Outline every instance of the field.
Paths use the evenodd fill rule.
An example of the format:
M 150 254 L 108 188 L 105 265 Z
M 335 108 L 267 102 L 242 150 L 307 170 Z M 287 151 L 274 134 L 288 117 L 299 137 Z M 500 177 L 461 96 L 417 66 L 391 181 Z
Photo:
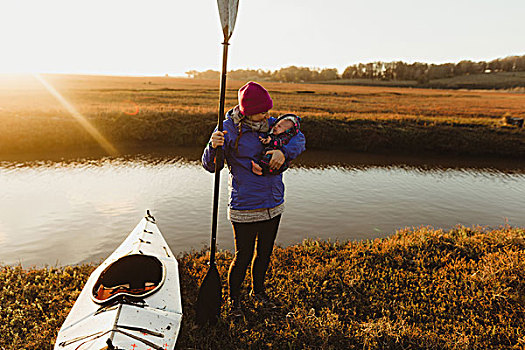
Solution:
M 1 123 L 0 156 L 38 152 L 50 152 L 97 147 L 92 134 L 86 131 L 86 125 L 92 125 L 119 152 L 124 152 L 131 146 L 166 145 L 204 145 L 215 125 L 218 103 L 218 82 L 165 77 L 125 77 L 42 75 L 44 81 L 54 88 L 71 107 L 67 109 L 33 76 L 0 76 L 0 119 Z M 310 84 L 264 83 L 274 99 L 273 116 L 289 112 L 298 114 L 303 119 L 302 128 L 309 148 L 344 149 L 362 151 L 490 155 L 521 157 L 525 155 L 524 129 L 503 125 L 502 116 L 525 117 L 525 94 L 490 91 L 468 91 Z M 225 106 L 235 106 L 237 97 L 237 89 L 245 82 L 229 81 Z
M 355 85 L 395 87 L 429 88 L 438 89 L 469 89 L 504 90 L 521 93 L 525 92 L 525 72 L 499 72 L 497 73 L 463 75 L 449 78 L 433 79 L 425 83 L 419 83 L 414 80 L 389 80 L 353 79 L 346 79 L 324 82 L 330 84 Z
M 197 328 L 194 307 L 199 284 L 207 270 L 206 253 L 192 252 L 179 257 L 184 316 L 177 349 L 423 349 L 523 349 L 525 343 L 525 230 L 517 228 L 503 227 L 495 230 L 459 227 L 447 232 L 428 228 L 405 229 L 388 238 L 371 241 L 347 242 L 306 241 L 299 245 L 275 249 L 268 275 L 268 292 L 281 302 L 283 308 L 272 312 L 255 310 L 251 302 L 246 301 L 246 320 L 236 323 L 229 318 L 227 307 L 223 307 L 219 323 L 214 327 Z M 4 266 L 0 270 L 0 350 L 52 349 L 58 330 L 95 265 L 83 265 L 73 267 L 32 269 Z M 226 298 L 226 273 L 232 258 L 231 253 L 222 251 L 218 255 L 218 266 L 223 282 L 223 298 Z M 246 280 L 242 292 L 248 294 L 248 284 Z

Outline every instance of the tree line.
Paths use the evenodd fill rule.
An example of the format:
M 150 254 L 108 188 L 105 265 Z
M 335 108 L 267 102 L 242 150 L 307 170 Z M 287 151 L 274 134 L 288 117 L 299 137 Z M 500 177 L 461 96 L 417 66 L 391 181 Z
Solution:
M 322 69 L 302 67 L 291 66 L 274 71 L 272 71 L 245 69 L 233 70 L 228 72 L 228 78 L 235 80 L 248 80 L 271 81 L 295 82 L 318 81 L 324 81 L 340 79 L 341 77 L 338 73 L 337 69 L 333 68 Z M 210 70 L 200 72 L 193 70 L 186 72 L 189 78 L 200 79 L 218 79 L 220 74 L 218 71 Z
M 507 72 L 525 72 L 525 55 L 500 58 L 487 62 L 483 61 L 475 62 L 468 60 L 464 60 L 457 63 L 431 64 L 417 62 L 409 64 L 401 61 L 361 63 L 348 66 L 341 75 L 336 68 L 327 68 L 323 69 L 291 66 L 273 71 L 246 69 L 233 70 L 228 72 L 229 79 L 240 80 L 277 81 L 288 82 L 304 82 L 327 81 L 342 79 L 363 79 L 393 81 L 416 81 L 420 83 L 425 83 L 431 80 L 473 74 Z M 211 70 L 200 72 L 193 70 L 186 72 L 189 78 L 199 79 L 219 79 L 220 72 Z

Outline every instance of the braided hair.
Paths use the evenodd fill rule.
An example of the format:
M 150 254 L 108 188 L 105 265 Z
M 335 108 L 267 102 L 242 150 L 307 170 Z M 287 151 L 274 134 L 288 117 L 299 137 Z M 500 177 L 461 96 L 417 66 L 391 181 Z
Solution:
M 239 141 L 243 134 L 242 127 L 242 121 L 238 123 L 238 131 L 239 133 L 235 141 L 234 147 L 238 155 L 238 147 Z

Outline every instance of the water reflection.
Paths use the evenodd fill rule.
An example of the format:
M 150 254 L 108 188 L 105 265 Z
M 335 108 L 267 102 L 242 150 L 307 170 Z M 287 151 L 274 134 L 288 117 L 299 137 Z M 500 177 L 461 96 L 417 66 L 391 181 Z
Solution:
M 11 264 L 21 262 L 25 265 L 38 264 L 69 264 L 102 259 L 118 245 L 148 209 L 152 210 L 173 251 L 180 252 L 203 248 L 209 241 L 213 176 L 202 169 L 199 162 L 201 150 L 196 148 L 178 150 L 156 150 L 147 155 L 132 155 L 115 158 L 101 157 L 62 157 L 51 160 L 4 161 L 0 163 L 0 244 L 0 262 Z M 486 160 L 467 160 L 400 158 L 342 153 L 308 151 L 285 174 L 287 208 L 282 221 L 278 242 L 281 246 L 296 243 L 306 238 L 314 238 L 347 240 L 385 237 L 401 227 L 426 225 L 448 228 L 458 224 L 498 226 L 507 223 L 518 226 L 525 226 L 523 211 L 525 194 L 525 167 L 522 163 L 493 160 L 494 167 L 489 167 Z M 233 249 L 231 227 L 226 217 L 227 193 L 227 172 L 222 174 L 219 226 L 219 249 Z
M 326 169 L 333 168 L 349 170 L 364 170 L 372 167 L 404 169 L 411 171 L 429 172 L 434 171 L 456 170 L 469 172 L 475 170 L 483 173 L 520 174 L 525 173 L 525 159 L 512 159 L 496 157 L 461 157 L 457 156 L 372 154 L 356 152 L 307 150 L 298 159 L 293 162 L 293 167 L 312 169 Z M 118 157 L 108 157 L 99 149 L 90 149 L 83 151 L 56 153 L 29 153 L 9 155 L 1 155 L 0 160 L 0 167 L 6 169 L 29 167 L 94 166 L 102 166 L 108 162 L 113 163 L 122 163 L 127 161 L 139 167 L 143 165 L 181 164 L 198 165 L 202 154 L 202 147 L 179 147 L 175 148 L 157 147 L 151 147 L 146 152 L 141 148 L 128 147 L 127 153 Z
M 386 168 L 405 169 L 410 171 L 429 172 L 435 171 L 440 172 L 448 170 L 457 170 L 469 172 L 473 170 L 486 173 L 519 174 L 525 173 L 525 159 L 514 159 L 483 157 L 467 157 L 428 155 L 423 156 L 419 155 L 406 155 L 374 154 L 354 152 L 322 151 L 307 150 L 298 160 L 294 162 L 296 166 L 309 168 L 317 168 L 321 169 L 332 168 L 339 168 L 351 170 L 363 170 L 373 167 Z

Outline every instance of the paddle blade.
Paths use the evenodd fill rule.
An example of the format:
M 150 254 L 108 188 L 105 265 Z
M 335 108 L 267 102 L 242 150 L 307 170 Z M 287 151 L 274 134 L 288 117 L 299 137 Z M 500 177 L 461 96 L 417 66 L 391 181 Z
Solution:
M 239 0 L 217 0 L 219 10 L 219 14 L 224 36 L 225 41 L 228 41 L 232 34 L 235 25 L 237 14 Z
M 209 269 L 200 287 L 196 305 L 196 321 L 198 325 L 203 325 L 209 323 L 213 325 L 217 323 L 220 311 L 222 299 L 222 287 L 219 273 L 215 264 L 211 264 Z

